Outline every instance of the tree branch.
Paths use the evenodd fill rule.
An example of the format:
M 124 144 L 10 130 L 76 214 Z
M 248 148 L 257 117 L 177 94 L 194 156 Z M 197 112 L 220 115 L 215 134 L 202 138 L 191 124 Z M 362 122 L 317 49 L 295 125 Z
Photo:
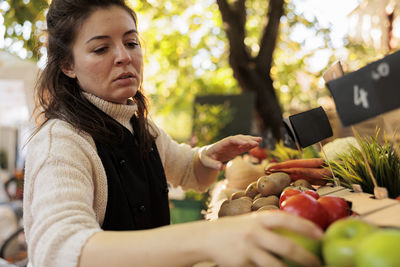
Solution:
M 240 59 L 246 59 L 245 62 L 250 58 L 244 43 L 245 35 L 245 25 L 246 19 L 245 0 L 237 0 L 232 6 L 225 0 L 216 0 L 224 23 L 224 28 L 227 34 L 229 40 L 230 46 L 230 56 L 231 60 Z
M 284 10 L 284 0 L 270 0 L 268 13 L 267 15 L 268 19 L 268 23 L 265 28 L 262 37 L 260 41 L 260 50 L 256 59 L 256 68 L 260 71 L 265 73 L 266 71 L 268 74 L 272 64 L 272 58 L 276 43 L 278 35 L 279 27 L 280 23 L 280 19 L 283 14 Z
M 238 0 L 233 3 L 233 9 L 236 14 L 237 15 L 238 15 L 237 19 L 239 19 L 241 25 L 245 25 L 246 21 L 246 9 L 245 4 L 246 0 Z

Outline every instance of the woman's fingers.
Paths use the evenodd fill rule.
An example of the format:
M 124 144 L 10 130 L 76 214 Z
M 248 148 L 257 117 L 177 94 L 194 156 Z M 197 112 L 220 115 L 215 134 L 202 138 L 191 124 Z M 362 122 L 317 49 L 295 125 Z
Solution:
M 235 157 L 245 152 L 258 145 L 261 140 L 261 137 L 248 136 L 242 135 L 237 135 L 235 136 L 228 137 L 208 147 L 207 151 L 207 155 L 212 158 L 223 162 L 230 160 Z
M 223 162 L 230 160 L 236 156 L 241 154 L 258 145 L 261 140 L 261 137 L 257 137 L 244 135 L 238 135 L 234 136 L 228 137 L 212 145 L 206 146 L 201 149 L 199 155 L 200 160 L 204 166 L 218 170 L 221 170 L 223 167 Z
M 251 146 L 258 145 L 260 141 L 261 143 L 262 138 L 260 137 L 251 136 L 247 135 L 235 135 L 237 136 L 228 137 L 226 141 L 227 141 L 231 144 L 242 146 L 246 145 L 247 146 Z
M 264 213 L 259 213 L 261 222 L 264 227 L 271 229 L 279 227 L 284 227 L 288 229 L 299 233 L 311 238 L 317 239 L 321 239 L 323 235 L 323 231 L 320 228 L 310 221 L 297 216 L 292 215 L 285 212 L 279 211 L 275 211 L 272 213 L 267 211 Z
M 313 224 L 304 223 L 305 220 L 292 215 L 277 211 L 253 214 L 248 214 L 230 217 L 224 217 L 210 223 L 213 230 L 211 236 L 216 237 L 204 247 L 209 248 L 208 252 L 211 258 L 221 266 L 267 266 L 286 267 L 281 257 L 286 258 L 303 266 L 316 267 L 322 266 L 318 258 L 314 255 L 284 236 L 274 232 L 273 228 L 287 228 L 297 232 L 304 233 L 317 239 L 321 237 L 320 230 Z M 296 223 L 307 230 L 302 231 L 295 227 Z M 217 252 L 216 247 L 221 248 L 230 248 L 227 250 L 223 249 Z
M 317 267 L 321 266 L 320 260 L 314 255 L 310 252 L 285 237 L 273 232 L 269 231 L 261 231 L 257 237 L 258 244 L 266 250 L 276 254 L 294 261 L 304 266 Z
M 317 257 L 300 246 L 295 244 L 290 240 L 270 230 L 275 228 L 279 228 L 283 227 L 290 230 L 297 232 L 305 236 L 316 239 L 322 238 L 323 233 L 321 229 L 309 221 L 302 218 L 285 213 L 285 212 L 276 211 L 272 212 L 259 213 L 257 217 L 260 221 L 265 230 L 266 231 L 260 231 L 257 236 L 257 243 L 266 250 L 285 257 L 305 266 L 321 266 L 321 263 Z
M 250 253 L 250 257 L 251 261 L 255 266 L 264 267 L 266 266 L 271 267 L 286 267 L 288 266 L 282 263 L 282 262 L 272 255 L 268 253 L 264 250 L 262 249 L 253 249 Z

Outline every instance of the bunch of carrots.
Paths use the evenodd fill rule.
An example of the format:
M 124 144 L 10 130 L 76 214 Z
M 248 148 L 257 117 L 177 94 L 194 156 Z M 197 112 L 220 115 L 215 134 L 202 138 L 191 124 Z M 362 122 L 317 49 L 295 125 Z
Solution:
M 313 158 L 309 159 L 294 159 L 268 165 L 265 170 L 265 174 L 269 175 L 276 172 L 282 172 L 287 173 L 290 177 L 293 182 L 299 179 L 304 179 L 308 181 L 314 185 L 325 185 L 327 182 L 327 178 L 333 177 L 332 173 L 326 166 L 324 159 L 320 158 Z

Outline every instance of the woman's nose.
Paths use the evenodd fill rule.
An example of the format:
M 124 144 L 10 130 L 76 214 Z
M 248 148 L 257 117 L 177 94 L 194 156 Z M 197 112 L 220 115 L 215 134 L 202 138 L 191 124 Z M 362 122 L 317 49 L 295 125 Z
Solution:
M 116 47 L 115 64 L 119 65 L 123 64 L 127 64 L 130 63 L 131 59 L 131 56 L 127 50 L 125 46 L 121 45 L 120 45 Z

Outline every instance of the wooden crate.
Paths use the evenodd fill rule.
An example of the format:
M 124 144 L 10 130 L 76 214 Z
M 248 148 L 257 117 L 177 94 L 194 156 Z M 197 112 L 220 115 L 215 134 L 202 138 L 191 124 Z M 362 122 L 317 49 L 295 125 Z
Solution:
M 346 200 L 352 203 L 352 211 L 359 215 L 362 218 L 369 222 L 382 227 L 393 227 L 400 228 L 400 201 L 388 198 L 379 200 L 375 199 L 373 195 L 365 193 L 356 193 L 351 190 L 347 188 L 341 187 L 328 186 L 324 186 L 317 189 L 317 191 L 321 196 L 326 195 L 332 195 L 344 198 Z

